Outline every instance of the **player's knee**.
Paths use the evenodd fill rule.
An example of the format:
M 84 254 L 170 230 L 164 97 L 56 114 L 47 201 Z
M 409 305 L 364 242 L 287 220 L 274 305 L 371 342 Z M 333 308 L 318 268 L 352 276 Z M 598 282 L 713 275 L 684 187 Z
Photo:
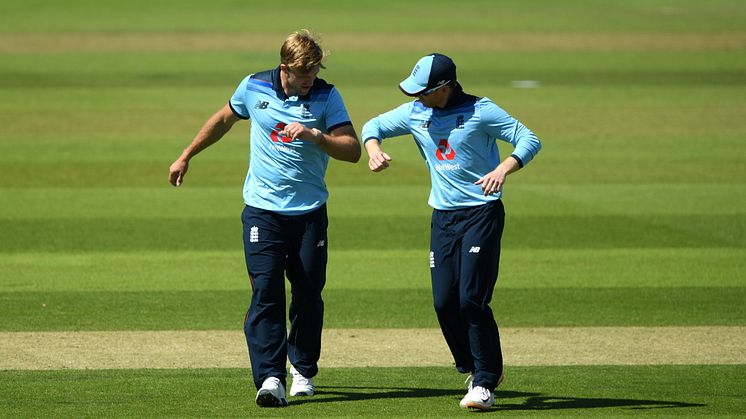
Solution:
M 473 299 L 463 298 L 459 302 L 459 310 L 462 318 L 469 319 L 478 319 L 483 317 L 485 313 L 485 307 L 481 303 L 481 302 Z

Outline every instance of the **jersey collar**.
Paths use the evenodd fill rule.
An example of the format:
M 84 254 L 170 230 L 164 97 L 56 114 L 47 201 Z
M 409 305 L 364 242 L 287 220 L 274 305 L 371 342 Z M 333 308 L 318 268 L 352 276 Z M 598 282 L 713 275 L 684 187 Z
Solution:
M 473 99 L 474 96 L 464 93 L 462 86 L 457 82 L 453 92 L 450 96 L 443 110 L 446 110 L 457 107 Z
M 282 86 L 280 72 L 281 74 L 280 64 L 275 69 L 271 70 L 271 76 L 273 87 L 279 99 L 287 100 L 289 97 L 285 93 Z M 315 82 L 313 87 L 309 91 L 306 95 L 301 96 L 297 96 L 298 100 L 310 100 L 311 93 L 313 92 L 316 82 Z

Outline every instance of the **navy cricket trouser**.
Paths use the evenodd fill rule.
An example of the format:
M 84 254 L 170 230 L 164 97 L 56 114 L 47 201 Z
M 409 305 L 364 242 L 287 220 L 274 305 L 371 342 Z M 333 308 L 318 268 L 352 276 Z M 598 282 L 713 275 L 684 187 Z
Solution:
M 498 329 L 489 305 L 497 279 L 500 253 L 500 242 L 504 225 L 504 209 L 501 199 L 475 207 L 458 210 L 434 210 L 432 215 L 430 264 L 434 305 L 442 332 L 460 372 L 474 372 L 473 385 L 494 390 L 503 371 L 503 362 Z
M 268 377 L 277 377 L 284 385 L 286 381 L 286 359 L 304 376 L 310 378 L 318 373 L 317 363 L 320 356 L 324 306 L 321 295 L 326 279 L 327 249 L 327 228 L 328 224 L 326 204 L 310 213 L 294 216 L 281 215 L 271 211 L 246 206 L 242 214 L 244 247 L 247 268 L 252 287 L 252 298 L 244 325 L 254 382 L 258 389 Z M 290 330 L 288 335 L 285 317 L 286 310 L 285 279 L 286 275 L 291 286 L 291 298 L 289 312 Z

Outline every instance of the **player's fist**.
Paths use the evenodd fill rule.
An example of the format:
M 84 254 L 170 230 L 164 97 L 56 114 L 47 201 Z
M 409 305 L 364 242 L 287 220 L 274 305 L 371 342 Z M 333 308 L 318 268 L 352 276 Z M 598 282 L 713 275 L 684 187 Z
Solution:
M 374 153 L 370 156 L 368 164 L 370 169 L 374 172 L 379 172 L 389 167 L 391 159 L 389 155 L 382 151 Z
M 180 159 L 173 163 L 170 167 L 169 172 L 169 182 L 174 186 L 179 186 L 182 184 L 184 175 L 185 175 L 188 169 L 188 162 Z

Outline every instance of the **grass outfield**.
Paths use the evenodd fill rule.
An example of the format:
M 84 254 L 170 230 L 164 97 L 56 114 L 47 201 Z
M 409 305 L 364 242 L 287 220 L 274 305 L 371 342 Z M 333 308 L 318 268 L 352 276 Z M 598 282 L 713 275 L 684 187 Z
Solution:
M 245 74 L 274 67 L 284 35 L 303 26 L 321 33 L 331 55 L 321 76 L 339 87 L 358 132 L 367 119 L 406 101 L 395 87 L 421 55 L 437 50 L 454 57 L 466 92 L 487 96 L 532 128 L 543 141 L 543 150 L 527 168 L 509 177 L 504 194 L 507 214 L 500 277 L 492 305 L 500 326 L 515 328 L 570 327 L 746 326 L 746 26 L 746 3 L 736 0 L 491 1 L 285 1 L 282 9 L 229 0 L 147 1 L 108 2 L 105 6 L 82 0 L 55 2 L 0 1 L 0 332 L 62 331 L 240 330 L 250 294 L 243 260 L 240 229 L 241 189 L 247 165 L 248 123 L 240 123 L 222 141 L 194 159 L 182 189 L 167 185 L 167 169 L 208 117 L 224 104 Z M 224 416 L 457 416 L 463 378 L 448 367 L 330 368 L 320 371 L 318 396 L 276 411 L 256 408 L 247 364 L 243 369 L 56 370 L 52 371 L 0 370 L 0 417 Z M 393 159 L 390 170 L 372 175 L 365 164 L 329 163 L 330 266 L 326 294 L 326 329 L 436 328 L 427 270 L 429 178 L 412 139 L 402 137 L 385 143 Z M 567 416 L 746 416 L 744 365 L 719 365 L 716 358 L 711 365 L 565 366 L 507 366 L 508 378 L 497 394 L 496 414 Z M 290 9 L 304 19 L 286 19 Z
M 66 417 L 111 416 L 144 417 L 187 416 L 201 417 L 272 416 L 389 416 L 412 417 L 453 417 L 470 415 L 454 407 L 463 395 L 463 377 L 449 368 L 365 368 L 325 369 L 318 374 L 317 394 L 312 398 L 290 398 L 291 407 L 284 409 L 261 409 L 253 403 L 247 369 L 81 371 L 29 372 L 5 372 L 0 387 L 0 406 L 8 417 L 28 416 L 30 407 L 37 417 L 60 416 Z M 746 383 L 746 367 L 740 366 L 508 367 L 506 383 L 496 392 L 499 402 L 493 413 L 501 415 L 585 416 L 589 417 L 638 415 L 691 416 L 707 417 L 743 414 Z

